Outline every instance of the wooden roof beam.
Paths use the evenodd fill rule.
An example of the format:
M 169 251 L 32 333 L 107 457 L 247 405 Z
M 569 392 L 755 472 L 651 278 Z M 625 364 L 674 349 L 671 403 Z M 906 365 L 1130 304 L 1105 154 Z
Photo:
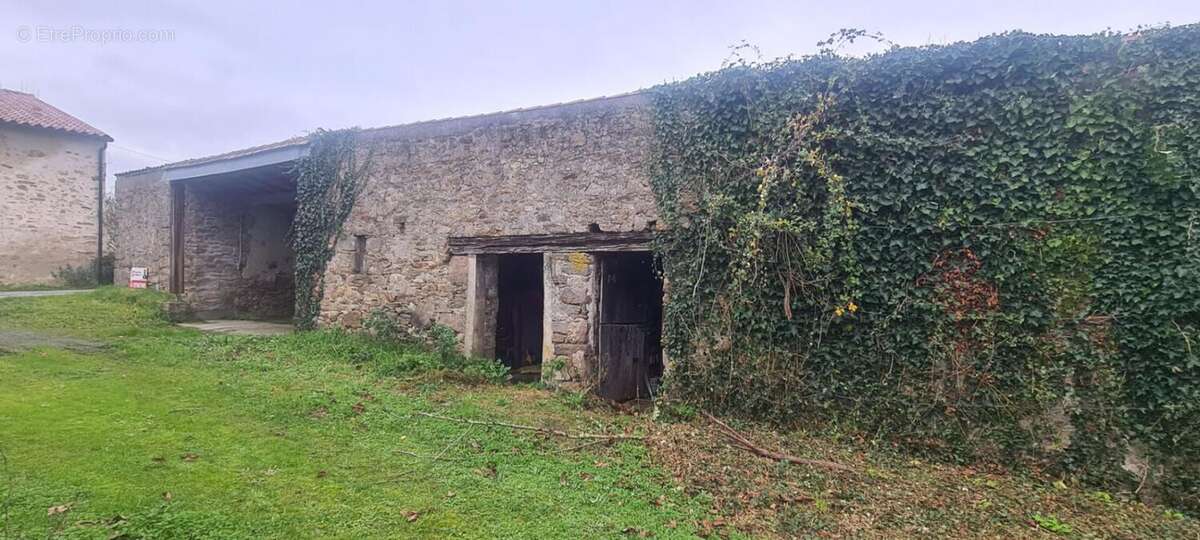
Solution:
M 449 237 L 449 252 L 453 255 L 587 252 L 649 251 L 654 235 L 654 231 L 634 231 L 630 232 L 597 232 L 521 235 Z

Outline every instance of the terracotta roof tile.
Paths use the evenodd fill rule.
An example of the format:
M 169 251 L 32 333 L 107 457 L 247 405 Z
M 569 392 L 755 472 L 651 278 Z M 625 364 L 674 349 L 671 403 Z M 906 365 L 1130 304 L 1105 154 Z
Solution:
M 31 94 L 4 89 L 0 89 L 0 122 L 4 122 L 33 127 L 57 130 L 88 136 L 98 137 L 110 141 L 111 137 L 86 123 L 42 101 Z

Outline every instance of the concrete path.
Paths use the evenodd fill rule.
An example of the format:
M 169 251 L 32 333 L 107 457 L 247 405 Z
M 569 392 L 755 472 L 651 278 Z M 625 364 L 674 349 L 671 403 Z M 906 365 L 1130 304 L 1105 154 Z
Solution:
M 180 323 L 179 326 L 196 329 L 206 332 L 221 333 L 239 335 L 268 336 L 290 334 L 294 329 L 291 324 L 259 321 L 241 320 L 210 320 L 186 323 Z
M 56 296 L 89 292 L 91 290 L 38 290 L 34 291 L 18 291 L 0 292 L 0 299 L 7 298 L 42 297 L 43 296 Z

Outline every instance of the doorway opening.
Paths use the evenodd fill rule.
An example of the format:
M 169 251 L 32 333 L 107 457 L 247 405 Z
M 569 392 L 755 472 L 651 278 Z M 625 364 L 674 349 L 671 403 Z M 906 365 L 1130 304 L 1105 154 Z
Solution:
M 653 255 L 647 252 L 623 252 L 600 255 L 599 350 L 599 382 L 598 393 L 603 397 L 617 401 L 653 399 L 657 392 L 663 372 L 663 360 L 661 342 L 663 282 L 656 269 Z
M 180 220 L 173 228 L 173 258 L 178 266 L 172 269 L 172 290 L 184 293 L 193 315 L 202 319 L 239 319 L 289 321 L 294 315 L 295 293 L 294 273 L 295 255 L 287 237 L 297 209 L 295 176 L 287 165 L 271 165 L 179 181 L 172 185 L 175 209 L 173 219 Z
M 536 381 L 540 379 L 542 356 L 544 295 L 543 288 L 543 258 L 541 254 L 511 254 L 498 256 L 498 296 L 495 345 L 496 356 L 509 368 L 514 381 Z

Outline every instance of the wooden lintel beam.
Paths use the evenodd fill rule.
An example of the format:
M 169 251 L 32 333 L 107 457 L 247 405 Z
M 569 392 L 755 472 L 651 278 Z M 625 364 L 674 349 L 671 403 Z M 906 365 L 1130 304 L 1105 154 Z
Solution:
M 587 252 L 648 251 L 654 236 L 654 231 L 635 231 L 631 232 L 599 232 L 523 235 L 455 237 L 449 238 L 449 250 L 452 255 L 544 253 Z

